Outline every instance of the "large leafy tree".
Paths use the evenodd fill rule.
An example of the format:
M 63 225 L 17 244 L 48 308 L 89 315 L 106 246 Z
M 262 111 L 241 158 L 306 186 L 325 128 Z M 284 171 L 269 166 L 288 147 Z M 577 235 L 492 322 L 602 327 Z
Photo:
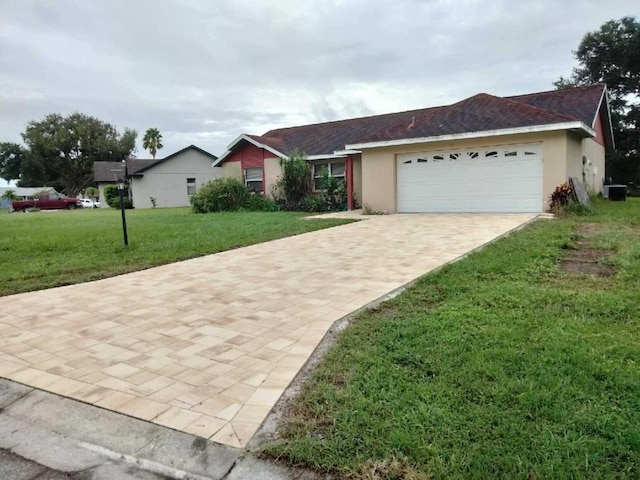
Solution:
M 163 148 L 162 139 L 162 135 L 156 127 L 147 129 L 143 138 L 143 148 L 149 151 L 154 160 L 158 149 Z
M 51 186 L 73 197 L 93 183 L 93 163 L 97 161 L 121 161 L 126 159 L 134 152 L 137 133 L 133 130 L 127 129 L 121 134 L 110 124 L 101 121 L 96 118 L 79 113 L 75 113 L 65 117 L 58 114 L 50 114 L 42 120 L 29 122 L 22 136 L 26 147 L 9 143 L 0 144 L 0 175 L 7 180 L 18 179 L 18 186 Z
M 633 182 L 640 185 L 640 24 L 634 17 L 624 17 L 619 20 L 611 20 L 605 23 L 597 30 L 586 34 L 574 54 L 579 64 L 568 79 L 562 77 L 554 84 L 559 88 L 584 85 L 601 82 L 607 85 L 611 99 L 612 118 L 617 151 L 607 153 L 607 176 L 611 176 L 617 182 Z
M 19 144 L 11 142 L 0 142 L 0 177 L 8 181 L 20 178 L 21 165 L 25 160 L 29 152 L 24 147 Z

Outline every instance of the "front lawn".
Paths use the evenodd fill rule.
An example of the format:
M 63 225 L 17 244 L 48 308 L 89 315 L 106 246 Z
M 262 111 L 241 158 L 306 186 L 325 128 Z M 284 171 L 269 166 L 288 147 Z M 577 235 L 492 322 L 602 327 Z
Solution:
M 320 219 L 312 221 L 301 220 L 304 214 L 279 212 L 237 212 L 210 214 L 192 214 L 188 208 L 132 210 L 126 212 L 130 246 L 124 249 L 120 213 L 117 209 L 87 210 L 0 214 L 0 296 L 103 278 L 168 263 L 346 223 L 340 220 Z
M 407 479 L 428 478 L 487 479 L 640 478 L 640 200 L 631 199 L 625 203 L 598 201 L 596 215 L 541 221 L 423 279 L 400 296 L 356 317 L 309 380 L 280 430 L 282 438 L 264 447 L 263 453 L 284 461 L 359 479 Z M 580 272 L 595 271 L 600 277 Z

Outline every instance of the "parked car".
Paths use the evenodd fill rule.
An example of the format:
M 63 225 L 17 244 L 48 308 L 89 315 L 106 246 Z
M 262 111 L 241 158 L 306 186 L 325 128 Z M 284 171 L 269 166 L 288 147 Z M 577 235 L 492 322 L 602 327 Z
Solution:
M 101 206 L 100 202 L 94 201 L 90 199 L 86 198 L 82 198 L 81 200 L 80 198 L 80 204 L 81 202 L 83 208 L 100 208 Z
M 41 193 L 38 199 L 28 200 L 12 201 L 12 207 L 14 211 L 27 211 L 31 208 L 37 208 L 41 210 L 68 209 L 73 209 L 83 207 L 78 199 L 66 197 L 58 192 L 52 191 Z

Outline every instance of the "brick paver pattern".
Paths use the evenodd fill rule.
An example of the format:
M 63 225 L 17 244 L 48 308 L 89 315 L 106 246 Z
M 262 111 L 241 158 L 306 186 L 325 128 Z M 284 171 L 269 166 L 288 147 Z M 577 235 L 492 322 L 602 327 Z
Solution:
M 291 237 L 89 283 L 0 298 L 0 376 L 41 389 L 236 447 L 245 446 L 334 321 L 535 217 L 531 215 L 424 214 L 370 217 L 365 221 Z

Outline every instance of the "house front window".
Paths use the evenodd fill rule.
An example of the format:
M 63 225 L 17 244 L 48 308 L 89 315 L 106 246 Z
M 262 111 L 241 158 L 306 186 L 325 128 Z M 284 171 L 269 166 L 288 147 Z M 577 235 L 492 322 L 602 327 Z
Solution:
M 263 168 L 246 168 L 244 172 L 245 185 L 250 189 L 255 192 L 261 193 L 264 191 L 263 180 Z
M 325 170 L 327 171 L 329 176 L 332 177 L 341 179 L 345 181 L 345 161 L 335 161 L 337 162 L 315 163 L 313 166 L 313 175 L 314 191 L 320 191 L 324 189 L 323 180 L 323 175 Z
M 187 195 L 190 196 L 195 195 L 196 191 L 196 179 L 194 178 L 187 178 Z

